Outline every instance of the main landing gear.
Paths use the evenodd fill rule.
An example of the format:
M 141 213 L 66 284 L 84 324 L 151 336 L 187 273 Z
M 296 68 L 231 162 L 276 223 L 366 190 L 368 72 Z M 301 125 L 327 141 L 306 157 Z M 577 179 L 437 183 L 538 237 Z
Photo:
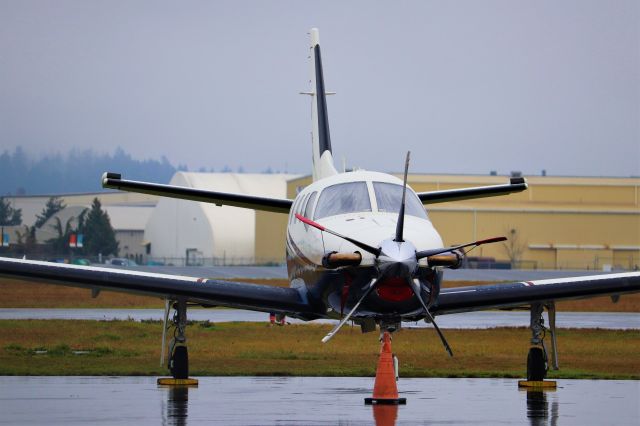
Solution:
M 552 366 L 553 370 L 558 370 L 558 365 L 555 324 L 555 305 L 551 303 L 544 305 L 541 303 L 531 304 L 530 315 L 530 326 L 532 334 L 531 343 L 527 358 L 527 380 L 518 382 L 520 387 L 555 387 L 555 382 L 551 381 L 545 381 L 549 366 L 547 351 L 544 341 L 547 330 L 544 325 L 543 311 L 545 306 L 548 312 L 551 338 L 552 354 L 553 361 Z
M 164 357 L 166 345 L 166 335 L 168 330 L 173 329 L 173 337 L 169 343 L 168 354 L 169 352 L 168 367 L 173 379 L 158 379 L 158 383 L 164 385 L 197 385 L 197 380 L 193 379 L 189 379 L 189 366 L 187 342 L 185 334 L 187 323 L 187 304 L 185 300 L 170 301 L 166 300 L 163 330 L 161 364 L 164 367 Z M 169 321 L 169 313 L 171 305 L 175 311 L 170 323 Z
M 169 345 L 169 361 L 168 366 L 172 376 L 176 379 L 187 379 L 189 374 L 188 355 L 188 348 L 187 348 L 185 332 L 187 321 L 187 309 L 185 300 L 181 300 L 173 304 L 175 310 L 171 325 L 174 329 L 174 336 Z

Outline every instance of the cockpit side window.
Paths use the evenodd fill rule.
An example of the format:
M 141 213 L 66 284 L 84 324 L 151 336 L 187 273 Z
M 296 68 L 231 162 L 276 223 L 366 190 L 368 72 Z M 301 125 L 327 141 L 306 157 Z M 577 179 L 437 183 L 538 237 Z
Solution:
M 304 196 L 303 200 L 299 206 L 297 213 L 299 214 L 303 214 L 307 202 L 309 198 L 309 194 L 308 194 Z
M 313 207 L 317 194 L 317 192 L 313 192 L 308 198 L 306 201 L 306 205 L 304 206 L 301 214 L 307 218 L 311 218 L 312 217 Z M 310 226 L 305 223 L 304 226 L 307 231 L 309 227 Z
M 291 215 L 289 223 L 290 224 L 294 223 L 297 219 L 295 218 L 295 214 L 300 212 L 300 207 L 304 201 L 306 197 L 306 195 L 302 195 L 304 196 L 297 197 L 291 209 Z
M 387 212 L 398 213 L 401 203 L 403 186 L 395 184 L 382 182 L 373 182 L 374 191 L 379 212 Z M 420 218 L 427 219 L 427 214 L 422 204 L 413 191 L 407 188 L 406 197 L 405 213 L 409 215 L 415 216 Z
M 320 194 L 316 208 L 314 218 L 317 219 L 341 214 L 357 212 L 368 212 L 372 211 L 366 182 L 350 182 L 348 183 L 338 184 L 327 187 Z

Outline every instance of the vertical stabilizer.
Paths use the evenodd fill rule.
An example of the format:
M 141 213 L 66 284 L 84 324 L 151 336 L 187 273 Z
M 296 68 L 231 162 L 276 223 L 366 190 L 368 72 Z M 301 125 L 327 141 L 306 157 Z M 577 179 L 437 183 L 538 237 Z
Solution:
M 326 93 L 325 89 L 319 41 L 319 33 L 317 28 L 310 29 L 311 41 L 310 53 L 311 65 L 311 84 L 310 93 L 312 100 L 312 138 L 313 160 L 313 180 L 315 181 L 338 173 L 334 166 L 332 154 L 330 135 L 327 110 Z

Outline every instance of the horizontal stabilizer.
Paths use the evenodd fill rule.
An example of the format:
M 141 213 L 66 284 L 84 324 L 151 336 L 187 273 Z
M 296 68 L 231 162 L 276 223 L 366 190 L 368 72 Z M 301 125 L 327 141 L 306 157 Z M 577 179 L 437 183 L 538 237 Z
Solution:
M 433 191 L 416 193 L 423 204 L 431 204 L 445 202 L 497 196 L 510 194 L 523 191 L 527 189 L 528 185 L 525 179 L 521 177 L 511 178 L 510 184 L 495 185 L 446 190 Z
M 239 194 L 218 192 L 179 186 L 144 182 L 122 179 L 120 174 L 106 172 L 102 178 L 102 188 L 116 189 L 129 192 L 141 193 L 173 198 L 203 202 L 272 212 L 288 214 L 294 200 L 261 197 Z

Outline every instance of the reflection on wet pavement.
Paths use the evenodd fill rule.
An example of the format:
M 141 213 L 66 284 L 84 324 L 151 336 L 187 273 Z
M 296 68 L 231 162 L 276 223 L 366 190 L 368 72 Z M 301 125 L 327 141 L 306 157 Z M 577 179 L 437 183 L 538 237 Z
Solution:
M 152 377 L 0 377 L 0 423 L 66 425 L 71 423 L 84 424 L 190 425 L 199 424 L 244 425 L 365 425 L 375 424 L 381 426 L 413 424 L 516 424 L 545 425 L 568 424 L 593 425 L 609 424 L 637 426 L 640 422 L 637 402 L 640 396 L 640 381 L 577 380 L 558 380 L 557 391 L 519 391 L 515 379 L 399 379 L 400 395 L 407 398 L 407 406 L 364 406 L 364 398 L 371 395 L 374 378 L 332 377 L 201 377 L 198 388 L 157 386 Z
M 171 425 L 182 426 L 187 425 L 188 411 L 188 402 L 189 386 L 169 386 L 167 393 L 167 400 L 166 409 L 162 421 L 162 425 Z
M 550 408 L 546 393 L 556 392 L 550 389 L 548 390 L 526 390 L 526 396 L 527 416 L 532 426 L 555 425 L 557 424 L 559 405 L 557 399 L 552 402 Z
M 396 421 L 398 416 L 399 405 L 373 405 L 372 408 L 374 421 L 376 426 L 392 426 L 396 425 Z

